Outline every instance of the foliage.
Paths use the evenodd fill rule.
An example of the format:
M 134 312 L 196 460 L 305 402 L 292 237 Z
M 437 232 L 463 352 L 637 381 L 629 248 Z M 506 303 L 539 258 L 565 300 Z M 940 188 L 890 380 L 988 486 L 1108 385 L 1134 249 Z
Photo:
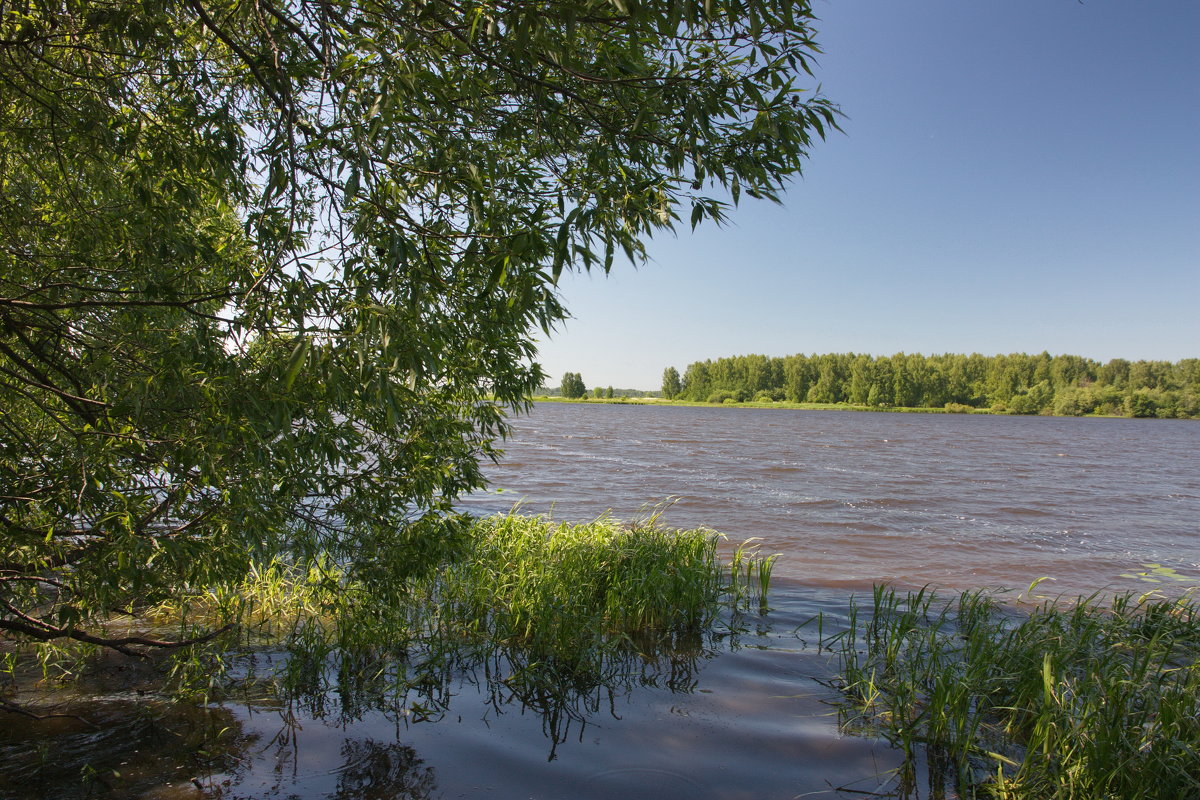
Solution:
M 613 398 L 637 398 L 658 397 L 660 394 L 658 390 L 642 390 L 622 388 L 613 388 Z M 561 397 L 561 391 L 560 387 L 548 387 L 544 386 L 535 391 L 534 399 Z M 607 389 L 605 391 L 606 399 L 608 394 Z
M 563 375 L 560 391 L 562 397 L 570 399 L 579 399 L 585 397 L 587 390 L 580 374 L 568 372 Z
M 991 409 L 1000 413 L 1078 415 L 1100 414 L 1166 418 L 1200 417 L 1200 359 L 1186 359 L 1176 363 L 1149 361 L 1130 362 L 1118 359 L 1103 365 L 1083 357 L 1015 354 L 994 356 L 945 354 L 929 356 L 901 353 L 885 358 L 851 353 L 778 357 L 747 355 L 695 362 L 686 368 L 677 397 L 701 402 L 720 392 L 739 398 L 768 398 L 796 403 L 847 403 L 859 406 L 944 408 L 948 410 Z
M 809 6 L 789 0 L 691 0 L 662 4 L 560 0 L 501 3 L 222 2 L 218 0 L 36 0 L 0 6 L 0 628 L 17 639 L 91 639 L 134 649 L 163 642 L 92 636 L 109 612 L 241 580 L 254 565 L 282 555 L 307 565 L 327 556 L 353 574 L 407 557 L 424 519 L 445 514 L 456 495 L 482 484 L 479 460 L 496 456 L 506 408 L 520 408 L 542 380 L 530 334 L 565 317 L 553 287 L 563 268 L 609 269 L 617 252 L 639 261 L 645 237 L 678 221 L 722 220 L 727 207 L 706 190 L 773 199 L 836 117 L 830 103 L 793 83 L 815 54 Z
M 479 520 L 459 520 L 445 540 L 447 545 L 418 572 L 403 563 L 375 565 L 395 577 L 382 594 L 378 585 L 356 579 L 329 562 L 305 570 L 281 561 L 256 571 L 227 595 L 206 594 L 184 599 L 187 615 L 233 615 L 241 620 L 248 651 L 284 647 L 290 654 L 281 685 L 319 702 L 329 680 L 361 679 L 363 675 L 390 675 L 392 693 L 416 689 L 433 672 L 448 680 L 442 665 L 468 665 L 502 656 L 511 669 L 524 665 L 516 678 L 549 693 L 566 673 L 570 681 L 610 681 L 612 668 L 629 669 L 630 656 L 646 665 L 705 635 L 723 609 L 735 612 L 765 603 L 774 557 L 762 558 L 743 546 L 724 564 L 717 554 L 719 535 L 709 529 L 675 530 L 660 525 L 658 516 L 627 526 L 607 517 L 580 524 L 557 523 L 547 518 L 507 514 Z M 350 664 L 363 658 L 375 661 L 371 670 L 327 669 L 330 663 Z
M 666 399 L 673 399 L 681 394 L 683 386 L 679 373 L 674 367 L 666 367 L 663 373 L 661 389 L 661 395 Z
M 925 756 L 932 797 L 952 786 L 960 796 L 1050 800 L 1057 798 L 1188 798 L 1200 792 L 1200 613 L 1195 601 L 1118 597 L 1107 609 L 1088 599 L 1067 608 L 1048 603 L 1021 617 L 980 593 L 968 593 L 946 604 L 927 591 L 902 596 L 880 586 L 868 619 L 853 613 L 850 631 L 829 642 L 842 656 L 843 723 L 853 730 L 882 734 L 906 753 L 901 789 L 912 791 L 917 756 Z
M 693 692 L 701 663 L 723 648 L 736 648 L 744 612 L 764 608 L 771 561 L 739 547 L 728 560 L 717 557 L 719 535 L 708 529 L 680 531 L 663 528 L 657 515 L 626 526 L 607 518 L 571 525 L 514 514 L 478 520 L 450 520 L 438 552 L 427 554 L 419 571 L 408 562 L 378 565 L 395 576 L 385 596 L 327 561 L 305 569 L 281 560 L 256 569 L 228 592 L 183 598 L 189 617 L 237 616 L 242 641 L 217 653 L 194 648 L 178 661 L 180 683 L 212 698 L 244 700 L 250 709 L 288 709 L 343 724 L 375 711 L 423 721 L 449 715 L 470 684 L 494 716 L 509 712 L 538 715 L 552 750 L 593 715 L 617 712 L 619 697 L 643 686 Z M 81 769 L 118 769 L 118 792 L 155 777 L 144 761 L 164 732 L 188 746 L 183 760 L 204 772 L 228 773 L 233 744 L 248 744 L 223 708 L 204 703 L 195 707 L 214 714 L 210 724 L 170 725 L 189 705 L 160 705 L 154 693 L 135 702 L 135 719 L 128 719 L 109 691 L 103 701 L 64 705 L 61 692 L 50 698 L 58 715 L 77 714 L 85 735 L 63 736 L 62 719 L 46 727 L 15 726 L 10 737 L 0 730 L 0 758 L 6 758 L 0 788 L 5 797 L 96 796 L 97 787 L 77 786 Z M 387 785 L 375 783 L 373 796 L 394 797 Z M 163 618 L 179 616 L 179 606 L 156 609 Z M 30 706 L 43 710 L 41 698 L 29 691 Z M 158 783 L 178 779 L 177 764 Z

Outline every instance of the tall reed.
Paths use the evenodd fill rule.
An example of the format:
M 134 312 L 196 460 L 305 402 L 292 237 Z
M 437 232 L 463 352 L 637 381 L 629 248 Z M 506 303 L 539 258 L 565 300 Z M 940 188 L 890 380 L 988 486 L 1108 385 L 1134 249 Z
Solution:
M 619 675 L 632 674 L 630 656 L 644 666 L 662 662 L 672 682 L 687 682 L 689 671 L 667 663 L 677 655 L 692 659 L 704 632 L 712 628 L 723 608 L 741 612 L 765 604 L 773 558 L 760 558 L 751 546 L 738 548 L 726 564 L 718 555 L 719 535 L 709 529 L 677 530 L 662 527 L 657 516 L 629 526 L 607 517 L 580 524 L 558 523 L 546 517 L 511 514 L 466 521 L 447 530 L 433 563 L 414 564 L 401 553 L 379 556 L 353 580 L 334 560 L 320 557 L 305 567 L 277 562 L 258 569 L 241 585 L 195 597 L 189 613 L 237 618 L 246 649 L 282 648 L 290 654 L 277 668 L 284 687 L 323 702 L 319 696 L 334 689 L 346 696 L 362 695 L 367 684 L 390 683 L 393 696 L 421 688 L 426 698 L 435 697 L 451 672 L 506 664 L 504 681 L 534 697 L 532 686 L 597 686 Z M 181 663 L 179 675 L 193 679 L 213 674 L 207 663 L 195 659 Z
M 900 778 L 901 789 L 912 789 L 917 764 L 923 762 L 933 797 L 951 789 L 963 798 L 990 797 L 1008 800 L 1200 798 L 1200 611 L 1191 599 L 1168 600 L 1123 596 L 1102 607 L 1094 596 L 1067 607 L 1048 603 L 1024 615 L 979 592 L 969 592 L 947 603 L 927 591 L 899 595 L 891 588 L 877 587 L 870 616 L 854 609 L 850 630 L 826 640 L 841 656 L 844 724 L 855 730 L 883 734 L 908 757 Z

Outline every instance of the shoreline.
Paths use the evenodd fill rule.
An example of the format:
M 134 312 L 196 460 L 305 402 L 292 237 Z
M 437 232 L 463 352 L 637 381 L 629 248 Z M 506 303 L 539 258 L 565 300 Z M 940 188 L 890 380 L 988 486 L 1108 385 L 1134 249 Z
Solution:
M 785 401 L 771 402 L 754 401 L 715 403 L 687 400 L 670 400 L 654 397 L 594 398 L 565 398 L 558 396 L 536 395 L 530 398 L 534 402 L 577 404 L 665 406 L 716 408 L 741 408 L 787 410 L 812 410 L 862 412 L 1007 416 L 1110 419 L 1140 419 L 1122 415 L 1087 414 L 1083 415 L 1018 414 L 1007 411 L 995 411 L 989 408 L 979 408 L 960 406 L 951 409 L 934 407 L 871 406 L 846 403 L 797 403 Z M 1170 419 L 1197 419 L 1188 417 L 1179 418 L 1174 417 Z

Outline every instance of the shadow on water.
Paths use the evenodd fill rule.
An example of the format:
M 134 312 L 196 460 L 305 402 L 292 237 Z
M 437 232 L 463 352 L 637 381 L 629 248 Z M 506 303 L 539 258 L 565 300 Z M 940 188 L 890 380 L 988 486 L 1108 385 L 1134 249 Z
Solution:
M 0 796 L 17 800 L 29 798 L 147 797 L 158 798 L 203 796 L 191 781 L 194 777 L 233 766 L 249 744 L 232 712 L 221 708 L 202 708 L 153 700 L 119 697 L 71 702 L 55 710 L 56 716 L 37 721 L 9 713 L 0 716 Z
M 0 713 L 0 796 L 14 800 L 125 797 L 149 800 L 278 798 L 356 800 L 458 797 L 602 798 L 607 797 L 700 798 L 897 797 L 900 757 L 880 740 L 842 735 L 829 688 L 831 661 L 808 622 L 820 611 L 834 625 L 847 598 L 834 592 L 796 589 L 774 595 L 770 614 L 727 614 L 713 630 L 625 641 L 586 665 L 540 660 L 512 648 L 403 654 L 334 654 L 317 663 L 302 664 L 278 651 L 246 653 L 233 668 L 233 689 L 222 702 L 203 708 L 140 694 L 133 687 L 69 704 L 55 711 L 79 716 L 36 721 Z M 284 673 L 305 678 L 265 695 L 266 677 Z

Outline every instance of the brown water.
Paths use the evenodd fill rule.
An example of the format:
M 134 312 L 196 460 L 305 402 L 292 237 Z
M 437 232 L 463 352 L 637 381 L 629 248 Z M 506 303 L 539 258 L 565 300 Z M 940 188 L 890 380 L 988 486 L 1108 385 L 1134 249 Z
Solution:
M 1164 577 L 1163 587 L 1200 584 L 1200 424 L 1194 421 L 1026 417 L 542 403 L 529 416 L 518 419 L 503 462 L 489 473 L 501 493 L 474 497 L 467 504 L 476 512 L 507 510 L 519 498 L 528 509 L 570 520 L 589 518 L 606 509 L 623 518 L 636 516 L 643 505 L 677 497 L 666 521 L 678 527 L 708 525 L 736 540 L 761 536 L 765 550 L 782 554 L 775 572 L 806 583 L 861 589 L 882 581 L 953 588 L 1002 587 L 1023 590 L 1036 578 L 1051 577 L 1042 592 L 1076 594 L 1105 588 L 1147 590 L 1157 584 L 1120 576 L 1148 571 L 1144 564 L 1161 564 L 1179 574 Z
M 252 798 L 358 800 L 411 798 L 650 798 L 654 800 L 848 798 L 895 790 L 898 755 L 882 743 L 842 733 L 826 682 L 835 666 L 817 646 L 813 616 L 822 614 L 826 634 L 844 622 L 850 592 L 882 580 L 960 588 L 982 586 L 1023 588 L 1036 577 L 1054 576 L 1054 592 L 1089 592 L 1102 587 L 1175 590 L 1200 580 L 1200 424 L 1192 422 L 1029 418 L 545 404 L 518 422 L 505 462 L 491 471 L 500 494 L 482 494 L 464 503 L 476 512 L 507 510 L 520 497 L 531 512 L 552 509 L 560 519 L 586 519 L 605 509 L 630 518 L 645 504 L 676 496 L 667 521 L 678 526 L 709 525 L 737 540 L 758 535 L 768 551 L 781 553 L 769 614 L 726 619 L 726 627 L 669 660 L 632 660 L 607 681 L 566 687 L 561 694 L 522 693 L 508 680 L 510 665 L 449 665 L 435 692 L 402 696 L 336 694 L 195 709 L 156 701 L 151 683 L 121 682 L 63 710 L 87 718 L 35 722 L 0 712 L 0 798 Z M 1119 574 L 1153 573 L 1146 563 L 1169 568 L 1156 584 Z

